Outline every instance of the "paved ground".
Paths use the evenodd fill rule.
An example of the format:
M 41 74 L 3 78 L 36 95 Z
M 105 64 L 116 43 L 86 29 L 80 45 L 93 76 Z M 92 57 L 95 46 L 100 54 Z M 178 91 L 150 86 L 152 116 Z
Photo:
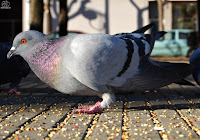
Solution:
M 174 84 L 162 88 L 155 92 L 144 92 L 127 95 L 117 95 L 117 101 L 112 108 L 104 109 L 102 114 L 71 114 L 71 111 L 81 105 L 93 104 L 100 99 L 97 97 L 90 97 L 72 96 L 61 94 L 39 81 L 34 74 L 30 74 L 20 85 L 22 94 L 9 96 L 5 95 L 0 95 L 1 99 L 0 106 L 0 139 L 14 139 L 18 140 L 27 139 L 33 140 L 48 139 L 56 140 L 73 139 L 77 140 L 82 139 L 90 140 L 107 139 L 132 139 L 151 139 L 155 140 L 166 139 L 200 139 L 200 88 L 198 87 L 181 86 Z M 5 85 L 1 88 L 7 89 L 9 85 Z M 187 78 L 193 82 L 191 77 Z

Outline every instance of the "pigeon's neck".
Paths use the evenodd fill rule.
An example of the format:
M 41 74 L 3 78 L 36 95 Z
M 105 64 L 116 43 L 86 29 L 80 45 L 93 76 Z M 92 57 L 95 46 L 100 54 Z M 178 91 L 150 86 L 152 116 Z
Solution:
M 61 70 L 60 67 L 61 58 L 60 53 L 60 48 L 63 44 L 63 41 L 55 42 L 55 40 L 45 40 L 42 42 L 36 43 L 34 49 L 27 53 L 26 58 L 25 58 L 28 63 L 30 67 L 33 71 L 41 80 L 45 82 L 51 86 L 55 83 L 59 75 Z

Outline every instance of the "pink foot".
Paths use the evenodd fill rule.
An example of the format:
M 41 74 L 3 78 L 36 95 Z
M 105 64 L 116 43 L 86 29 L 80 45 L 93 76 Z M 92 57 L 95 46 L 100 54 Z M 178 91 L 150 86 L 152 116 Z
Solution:
M 20 94 L 20 92 L 13 89 L 12 89 L 8 91 L 3 91 L 3 94 L 13 95 L 14 94 Z
M 73 113 L 75 114 L 82 113 L 90 114 L 95 113 L 102 113 L 102 109 L 100 104 L 102 101 L 103 100 L 99 100 L 96 104 L 92 105 L 87 105 L 79 107 L 78 106 L 78 110 L 77 108 Z

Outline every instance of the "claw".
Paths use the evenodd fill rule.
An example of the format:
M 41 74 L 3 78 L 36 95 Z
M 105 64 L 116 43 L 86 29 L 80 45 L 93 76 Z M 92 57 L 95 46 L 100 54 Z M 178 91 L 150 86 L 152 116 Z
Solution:
M 16 94 L 20 94 L 20 92 L 15 90 L 16 89 L 12 89 L 8 91 L 4 91 L 1 93 L 5 94 L 10 95 Z
M 73 110 L 73 114 L 85 113 L 88 114 L 98 113 L 102 113 L 102 109 L 103 110 L 100 104 L 102 100 L 99 100 L 96 104 L 92 105 L 87 105 L 79 107 L 77 107 L 79 108 L 74 111 Z

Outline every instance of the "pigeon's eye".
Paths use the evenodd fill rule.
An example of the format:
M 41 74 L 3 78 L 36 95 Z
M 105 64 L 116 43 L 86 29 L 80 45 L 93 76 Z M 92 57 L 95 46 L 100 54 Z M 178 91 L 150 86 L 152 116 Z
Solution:
M 26 43 L 26 39 L 21 39 L 21 43 L 24 44 Z

